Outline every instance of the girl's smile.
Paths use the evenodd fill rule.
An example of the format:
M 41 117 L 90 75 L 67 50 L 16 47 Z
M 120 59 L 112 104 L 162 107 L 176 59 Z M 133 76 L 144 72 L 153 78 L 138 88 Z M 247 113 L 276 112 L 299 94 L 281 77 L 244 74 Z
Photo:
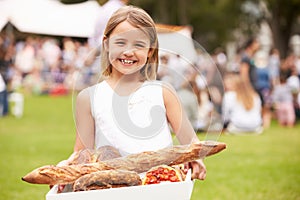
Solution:
M 142 30 L 135 27 L 128 22 L 127 21 L 123 21 L 115 28 L 109 37 L 105 39 L 107 51 L 109 52 L 109 60 L 113 68 L 113 71 L 117 71 L 122 74 L 131 74 L 138 73 L 141 68 L 146 64 L 149 53 L 150 45 L 150 40 L 148 36 Z
M 131 65 L 136 62 L 137 62 L 137 61 L 125 59 L 118 59 L 123 63 L 121 64 L 127 65 Z

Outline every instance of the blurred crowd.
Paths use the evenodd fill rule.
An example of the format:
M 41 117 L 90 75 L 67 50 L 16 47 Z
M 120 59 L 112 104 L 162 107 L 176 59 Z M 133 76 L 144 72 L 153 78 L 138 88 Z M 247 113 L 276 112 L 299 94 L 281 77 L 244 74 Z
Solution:
M 300 57 L 291 53 L 285 58 L 281 60 L 278 49 L 272 48 L 267 56 L 262 57 L 260 53 L 260 47 L 258 39 L 252 38 L 239 48 L 234 57 L 230 59 L 222 48 L 217 48 L 211 55 L 201 49 L 197 49 L 198 56 L 196 61 L 191 62 L 180 55 L 160 52 L 160 62 L 158 70 L 158 79 L 170 83 L 177 91 L 182 101 L 185 111 L 196 130 L 220 130 L 224 128 L 233 133 L 248 132 L 260 133 L 265 128 L 269 127 L 271 119 L 275 119 L 283 126 L 293 127 L 300 116 L 299 112 L 300 97 L 299 93 L 300 87 L 299 79 L 300 75 Z M 65 95 L 72 91 L 78 91 L 97 82 L 100 77 L 100 63 L 88 41 L 65 37 L 58 40 L 54 37 L 40 36 L 29 36 L 24 40 L 16 40 L 13 35 L 3 32 L 0 36 L 0 116 L 8 115 L 9 111 L 9 102 L 18 100 L 18 94 L 26 93 L 34 95 Z
M 0 36 L 0 70 L 1 74 L 0 85 L 1 99 L 0 110 L 0 116 L 8 114 L 9 94 L 18 93 L 18 92 L 27 93 L 35 95 L 66 95 L 69 91 L 76 90 L 80 90 L 85 87 L 92 84 L 96 79 L 95 75 L 100 73 L 100 69 L 95 60 L 91 61 L 87 59 L 91 51 L 87 41 L 77 40 L 67 37 L 60 39 L 54 37 L 36 36 L 29 36 L 22 40 L 16 40 L 14 35 L 3 32 Z
M 191 63 L 179 55 L 174 55 L 166 53 L 162 53 L 160 57 L 160 66 L 158 72 L 158 78 L 167 82 L 173 85 L 177 91 L 182 101 L 189 119 L 193 123 L 195 130 L 216 131 L 226 130 L 227 133 L 237 134 L 246 133 L 253 133 L 260 134 L 264 129 L 269 128 L 272 119 L 276 119 L 281 126 L 290 127 L 294 127 L 297 121 L 300 117 L 300 56 L 290 52 L 286 58 L 281 59 L 278 49 L 272 48 L 267 52 L 263 51 L 261 47 L 260 42 L 257 38 L 251 38 L 238 48 L 233 58 L 230 59 L 226 53 L 222 48 L 217 48 L 211 55 L 198 48 L 198 57 L 196 61 Z

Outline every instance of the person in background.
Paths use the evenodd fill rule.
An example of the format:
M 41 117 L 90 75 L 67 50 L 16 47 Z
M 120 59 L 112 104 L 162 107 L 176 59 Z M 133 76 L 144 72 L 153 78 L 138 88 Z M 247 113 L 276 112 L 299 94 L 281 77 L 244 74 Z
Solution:
M 270 125 L 271 118 L 271 114 L 268 102 L 270 101 L 265 101 L 268 97 L 268 92 L 259 88 L 257 83 L 258 81 L 258 72 L 256 64 L 254 58 L 255 54 L 260 48 L 260 43 L 257 38 L 250 38 L 245 44 L 244 49 L 244 53 L 243 51 L 241 60 L 240 69 L 240 74 L 243 80 L 249 82 L 253 88 L 259 95 L 261 99 L 262 107 L 262 113 L 261 113 L 263 120 L 263 124 L 264 128 L 268 128 Z
M 100 9 L 95 26 L 93 35 L 88 39 L 88 41 L 89 45 L 93 48 L 97 48 L 101 47 L 102 43 L 102 39 L 104 32 L 104 30 L 109 19 L 114 12 L 120 8 L 127 5 L 129 2 L 129 0 L 105 0 L 101 2 L 103 2 L 103 5 L 101 5 Z
M 8 85 L 7 87 L 9 80 L 8 75 L 8 71 L 10 64 L 10 58 L 9 54 L 11 53 L 10 47 L 13 45 L 7 45 L 6 42 L 5 38 L 1 33 L 0 35 L 0 117 L 7 115 L 9 112 L 8 92 Z
M 157 75 L 158 57 L 158 40 L 155 25 L 151 17 L 142 9 L 132 6 L 124 6 L 116 11 L 111 17 L 107 24 L 102 42 L 101 65 L 104 69 L 103 74 L 105 76 L 101 82 L 82 90 L 77 96 L 75 112 L 76 124 L 76 141 L 74 147 L 74 153 L 86 148 L 91 149 L 98 148 L 102 146 L 109 145 L 118 149 L 122 156 L 141 152 L 161 149 L 173 145 L 170 126 L 181 144 L 188 144 L 199 141 L 181 105 L 175 89 L 171 86 L 155 80 Z M 192 170 L 192 177 L 196 179 L 205 179 L 206 173 L 206 169 L 202 159 L 188 163 Z M 74 154 L 72 154 L 68 160 L 63 161 L 58 165 L 68 164 Z
M 298 94 L 300 91 L 300 83 L 299 72 L 297 68 L 297 59 L 295 54 L 294 53 L 290 53 L 283 61 L 281 66 L 281 70 L 285 72 L 287 78 L 286 83 L 291 90 L 292 92 L 294 104 L 295 113 L 297 118 L 299 118 L 300 116 L 300 107 L 297 102 Z
M 0 72 L 0 117 L 2 117 L 6 115 L 7 113 L 6 114 L 4 107 L 5 109 L 5 105 L 8 103 L 6 103 L 7 99 L 7 95 L 6 86 L 5 82 Z
M 248 81 L 243 80 L 238 74 L 227 74 L 224 78 L 225 89 L 225 93 L 223 98 L 222 107 L 222 113 L 226 128 L 228 133 L 236 134 L 249 133 L 261 133 L 263 129 L 262 127 L 261 108 L 261 101 L 259 96 L 251 86 Z
M 259 41 L 255 38 L 251 38 L 245 43 L 244 50 L 242 53 L 240 67 L 240 73 L 241 77 L 244 81 L 248 81 L 252 86 L 255 90 L 255 84 L 257 80 L 257 76 L 256 67 L 254 60 L 254 54 L 259 50 L 260 46 L 260 45 Z
M 299 90 L 297 97 L 297 99 L 295 109 L 297 119 L 300 119 L 300 92 Z
M 32 71 L 33 67 L 34 60 L 35 56 L 35 50 L 33 45 L 34 41 L 32 37 L 28 37 L 25 42 L 24 47 L 19 51 L 17 51 L 15 61 L 15 65 L 18 70 L 22 73 L 22 76 L 23 78 Z
M 281 126 L 293 127 L 295 122 L 295 113 L 294 109 L 293 100 L 292 90 L 287 84 L 287 80 L 289 76 L 289 70 L 282 70 L 280 73 L 280 84 L 278 85 L 274 88 L 272 96 L 273 96 L 273 101 L 276 112 L 277 119 L 278 121 Z
M 278 49 L 276 48 L 272 48 L 270 51 L 269 55 L 268 64 L 269 73 L 272 86 L 272 88 L 279 84 L 279 73 L 281 61 L 280 60 L 280 54 Z
M 187 116 L 193 127 L 196 132 L 198 128 L 198 126 L 197 128 L 198 122 L 198 98 L 197 98 L 199 94 L 197 86 L 194 79 L 195 75 L 195 72 L 189 71 L 191 72 L 186 72 L 185 75 L 186 78 L 181 86 L 177 91 L 177 93 L 180 99 Z
M 117 10 L 122 7 L 127 5 L 129 2 L 129 0 L 104 0 L 105 3 L 100 8 L 99 15 L 97 16 L 98 20 L 96 22 L 94 32 L 92 36 L 88 39 L 88 43 L 92 50 L 88 56 L 84 63 L 85 66 L 89 66 L 94 67 L 93 65 L 97 65 L 98 61 L 97 56 L 98 58 L 101 52 L 102 38 L 103 38 L 104 30 L 109 19 L 112 14 Z
M 262 114 L 264 127 L 267 128 L 270 126 L 272 116 L 271 112 L 272 102 L 271 95 L 272 85 L 272 81 L 270 77 L 270 70 L 268 67 L 268 61 L 267 57 L 269 57 L 262 51 L 258 51 L 255 56 L 256 72 L 256 80 L 254 88 L 259 95 L 261 99 L 262 103 Z

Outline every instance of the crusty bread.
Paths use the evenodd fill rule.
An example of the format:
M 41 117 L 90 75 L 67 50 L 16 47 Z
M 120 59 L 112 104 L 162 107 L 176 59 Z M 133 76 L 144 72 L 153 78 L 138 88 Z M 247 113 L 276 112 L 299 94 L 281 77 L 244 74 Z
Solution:
M 29 173 L 21 179 L 29 183 L 54 185 L 57 184 L 65 184 L 74 183 L 77 179 L 86 174 L 89 174 L 98 171 L 113 169 L 131 171 L 139 173 L 145 172 L 154 167 L 160 165 L 176 165 L 192 161 L 215 154 L 226 148 L 226 144 L 212 141 L 212 142 L 205 141 L 205 142 L 194 143 L 190 145 L 178 145 L 158 150 L 159 151 L 151 151 L 134 154 L 124 157 L 116 158 L 108 160 L 95 162 L 96 163 L 81 164 L 65 166 L 59 166 L 49 165 L 38 168 Z
M 121 187 L 128 186 L 132 186 L 141 185 L 141 180 L 139 175 L 135 172 L 123 170 L 103 170 L 105 171 L 100 171 L 94 172 L 90 174 L 87 174 L 77 179 L 74 184 L 73 189 L 75 191 L 83 191 L 90 190 L 96 188 L 111 188 L 115 186 Z
M 210 141 L 206 141 L 204 142 L 195 143 L 188 145 L 178 145 L 161 149 L 157 151 L 149 151 L 136 154 L 129 155 L 125 157 L 118 158 L 110 160 L 104 161 L 107 165 L 113 168 L 118 169 L 122 169 L 130 171 L 134 171 L 138 173 L 146 172 L 153 167 L 160 165 L 176 165 L 196 160 L 215 154 L 221 151 L 226 148 L 226 144 L 218 142 Z
M 76 165 L 60 166 L 49 165 L 43 166 L 34 170 L 23 177 L 22 176 L 22 180 L 28 182 L 28 183 L 39 184 L 46 184 L 50 185 L 63 184 L 67 184 L 72 183 L 77 179 L 83 175 L 98 171 L 112 169 L 112 168 L 108 166 L 101 162 L 100 162 L 95 163 L 81 164 Z

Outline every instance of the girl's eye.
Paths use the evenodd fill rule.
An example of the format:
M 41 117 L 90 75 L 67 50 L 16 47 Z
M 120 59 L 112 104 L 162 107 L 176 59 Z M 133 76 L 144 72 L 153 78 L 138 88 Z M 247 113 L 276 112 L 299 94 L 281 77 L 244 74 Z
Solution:
M 126 44 L 124 43 L 126 42 L 118 41 L 114 43 L 120 46 L 122 46 Z
M 145 46 L 145 45 L 141 43 L 138 43 L 134 45 L 139 48 L 144 48 Z

